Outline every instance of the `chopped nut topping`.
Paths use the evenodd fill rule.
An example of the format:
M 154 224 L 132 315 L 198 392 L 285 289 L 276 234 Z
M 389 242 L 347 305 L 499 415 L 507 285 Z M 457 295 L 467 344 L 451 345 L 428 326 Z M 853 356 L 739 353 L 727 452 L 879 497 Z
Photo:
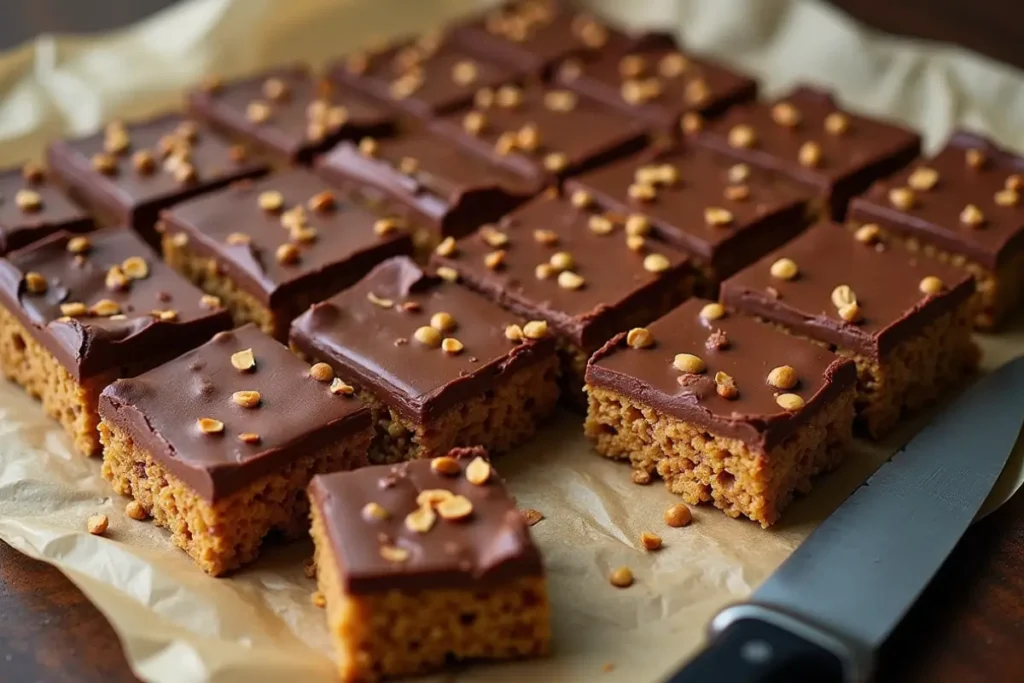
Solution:
M 98 316 L 104 317 L 119 314 L 121 311 L 119 304 L 109 299 L 101 299 L 90 308 L 90 312 Z
M 454 338 L 444 338 L 441 343 L 441 348 L 443 352 L 453 355 L 456 355 L 460 353 L 464 350 L 464 345 L 458 340 Z
M 505 338 L 511 341 L 521 341 L 524 337 L 524 331 L 518 324 L 511 324 L 505 327 Z
M 634 582 L 634 578 L 631 570 L 627 567 L 621 567 L 614 570 L 610 575 L 609 580 L 612 585 L 619 588 L 625 588 L 631 586 Z
M 60 305 L 60 309 L 63 316 L 72 317 L 84 316 L 88 311 L 88 309 L 83 302 L 68 302 Z
M 417 328 L 413 335 L 416 340 L 427 347 L 436 348 L 441 345 L 442 339 L 440 332 L 432 327 L 424 326 Z
M 908 188 L 899 187 L 891 189 L 888 197 L 891 204 L 900 210 L 907 211 L 914 207 L 916 199 L 913 191 Z
M 537 510 L 532 508 L 522 509 L 522 513 L 527 525 L 532 527 L 544 519 L 543 514 Z
M 684 134 L 694 134 L 702 130 L 704 121 L 703 118 L 700 114 L 693 112 L 688 112 L 683 115 L 680 121 L 680 127 Z
M 747 125 L 737 125 L 730 130 L 728 136 L 728 144 L 733 147 L 738 148 L 748 148 L 753 147 L 756 142 L 756 135 L 753 128 Z
M 354 387 L 348 384 L 339 378 L 335 377 L 332 382 L 329 388 L 330 392 L 335 395 L 339 395 L 352 396 L 355 392 Z
M 645 216 L 638 214 L 633 214 L 626 218 L 625 227 L 627 235 L 643 237 L 649 235 L 651 231 L 650 222 Z
M 271 100 L 284 100 L 289 94 L 289 89 L 287 84 L 282 80 L 278 78 L 269 78 L 262 84 L 262 91 L 265 97 Z
M 15 202 L 19 209 L 27 213 L 35 212 L 41 209 L 43 204 L 41 195 L 32 190 L 23 189 L 16 191 L 15 198 Z
M 479 232 L 482 239 L 490 246 L 494 248 L 499 248 L 507 245 L 509 241 L 508 235 L 492 226 L 486 225 L 480 228 Z
M 876 224 L 865 224 L 857 229 L 855 233 L 855 240 L 864 244 L 873 244 L 879 240 L 881 236 L 881 228 Z
M 614 225 L 610 219 L 602 215 L 592 215 L 588 220 L 588 226 L 591 231 L 599 235 L 606 235 L 612 232 L 614 228 Z
M 299 253 L 298 249 L 295 245 L 288 243 L 279 246 L 276 251 L 276 258 L 279 263 L 286 265 L 291 265 L 297 263 L 299 259 Z
M 208 434 L 218 434 L 223 432 L 224 428 L 224 424 L 222 421 L 204 417 L 197 420 L 197 425 L 201 432 Z
M 462 60 L 453 65 L 451 75 L 453 81 L 460 86 L 467 86 L 477 81 L 479 70 L 475 62 L 468 60 Z
M 321 213 L 329 211 L 336 207 L 336 199 L 334 193 L 329 190 L 325 190 L 316 194 L 308 200 L 308 206 L 310 210 Z
M 108 271 L 105 277 L 105 285 L 107 289 L 114 291 L 120 291 L 128 288 L 129 280 L 118 266 L 112 266 Z
M 378 144 L 376 140 L 370 137 L 363 137 L 359 143 L 359 151 L 365 156 L 370 157 L 374 157 L 378 150 Z
M 109 153 L 114 154 L 118 154 L 125 151 L 130 146 L 130 140 L 127 131 L 122 127 L 108 127 L 105 134 L 104 145 L 104 150 Z
M 646 245 L 646 241 L 644 237 L 633 235 L 627 235 L 626 240 L 626 244 L 629 249 L 636 252 L 644 251 Z
M 259 207 L 266 211 L 275 212 L 281 210 L 284 204 L 284 199 L 282 193 L 275 191 L 264 191 L 259 194 L 257 199 Z
M 173 174 L 176 181 L 183 184 L 193 182 L 197 179 L 197 173 L 194 165 L 186 162 L 179 165 L 174 169 Z
M 552 111 L 563 112 L 573 111 L 577 105 L 577 96 L 573 92 L 566 90 L 552 90 L 544 94 L 544 104 L 546 108 Z
M 806 167 L 817 167 L 821 163 L 822 155 L 821 147 L 815 142 L 809 141 L 802 144 L 798 153 L 798 159 L 800 164 Z
M 773 387 L 784 390 L 789 390 L 794 388 L 798 382 L 798 378 L 795 369 L 787 365 L 783 365 L 774 368 L 770 371 L 767 377 L 767 383 Z
M 504 250 L 496 250 L 485 255 L 484 259 L 484 263 L 486 267 L 492 270 L 496 270 L 504 266 L 506 253 Z
M 447 476 L 453 476 L 461 473 L 461 467 L 455 458 L 448 456 L 440 456 L 431 460 L 431 470 L 437 474 Z
M 541 280 L 548 279 L 554 276 L 558 271 L 548 263 L 537 264 L 535 268 L 535 277 Z
M 443 332 L 452 331 L 456 326 L 455 318 L 446 312 L 438 312 L 433 315 L 430 320 L 430 326 L 439 331 Z
M 634 470 L 631 474 L 631 481 L 637 485 L 647 485 L 651 483 L 652 479 L 651 475 L 645 470 Z
M 965 159 L 968 166 L 974 169 L 981 169 L 987 164 L 987 158 L 985 154 L 982 150 L 972 148 L 965 151 Z
M 535 241 L 546 246 L 552 246 L 558 243 L 559 239 L 557 233 L 551 230 L 545 229 L 536 229 L 533 234 Z
M 391 545 L 382 545 L 379 551 L 381 557 L 389 562 L 398 563 L 406 561 L 409 556 L 409 552 L 402 548 Z
M 944 288 L 944 283 L 938 277 L 932 276 L 927 276 L 920 281 L 919 288 L 921 292 L 927 295 L 938 295 Z
M 392 308 L 394 304 L 393 300 L 377 296 L 374 292 L 367 292 L 367 300 L 371 303 L 379 307 L 387 309 Z
M 456 240 L 452 237 L 447 237 L 439 243 L 435 249 L 435 253 L 441 256 L 449 257 L 454 255 L 456 251 Z
M 550 257 L 549 262 L 552 267 L 560 271 L 572 269 L 571 268 L 576 264 L 571 254 L 567 252 L 557 252 Z
M 776 399 L 777 404 L 785 410 L 790 412 L 794 412 L 800 410 L 805 405 L 805 401 L 798 395 L 790 393 L 784 393 L 777 396 Z
M 667 508 L 663 516 L 665 523 L 669 526 L 675 528 L 685 527 L 692 522 L 692 514 L 690 508 L 684 504 L 678 503 Z
M 419 492 L 416 499 L 417 505 L 421 507 L 429 507 L 433 508 L 445 501 L 451 499 L 454 495 L 451 491 L 444 489 L 426 489 Z
M 362 517 L 368 521 L 382 521 L 387 520 L 390 516 L 387 510 L 377 502 L 368 502 L 362 509 Z
M 240 371 L 245 372 L 255 369 L 255 360 L 253 352 L 251 348 L 249 348 L 235 353 L 231 355 L 231 363 L 234 368 Z
M 470 516 L 473 511 L 473 505 L 469 499 L 460 495 L 456 495 L 451 498 L 440 503 L 437 507 L 438 514 L 444 519 L 450 521 L 455 521 L 462 520 Z
M 686 84 L 684 91 L 684 97 L 687 102 L 693 105 L 699 105 L 707 101 L 711 93 L 707 84 L 703 79 L 697 78 Z
M 542 320 L 528 321 L 523 327 L 523 333 L 526 338 L 535 340 L 547 337 L 548 333 L 548 326 L 546 321 Z
M 149 517 L 149 513 L 142 504 L 135 500 L 132 500 L 127 503 L 125 510 L 126 515 L 130 518 L 137 521 L 141 521 L 145 520 Z
M 566 270 L 559 273 L 557 280 L 560 287 L 571 290 L 577 290 L 583 287 L 585 283 L 585 279 L 572 271 Z
M 1017 190 L 1011 189 L 1004 189 L 997 192 L 994 196 L 994 200 L 997 205 L 1005 207 L 1015 206 L 1020 203 L 1020 196 Z
M 332 368 L 329 364 L 322 362 L 317 362 L 310 367 L 309 372 L 309 376 L 315 380 L 321 382 L 330 382 L 334 377 L 334 372 Z
M 729 347 L 729 343 L 728 337 L 725 332 L 720 329 L 715 329 L 709 336 L 705 343 L 705 348 L 709 350 L 721 350 Z
M 121 269 L 124 275 L 132 279 L 145 279 L 149 274 L 149 268 L 146 260 L 142 257 L 129 257 L 124 260 L 121 266 Z
M 200 297 L 200 304 L 203 308 L 210 309 L 216 309 L 221 307 L 221 301 L 219 297 L 213 295 L 205 294 Z
M 620 76 L 627 78 L 635 78 L 641 76 L 645 71 L 647 66 L 646 61 L 642 55 L 636 54 L 629 54 L 622 57 L 619 61 L 618 68 Z
M 134 169 L 141 175 L 147 175 L 156 169 L 156 160 L 150 151 L 142 149 L 137 151 L 132 154 L 131 161 Z
M 546 154 L 543 160 L 543 164 L 545 169 L 552 172 L 559 172 L 565 169 L 568 165 L 568 159 L 565 154 L 558 152 Z
M 831 300 L 836 309 L 850 304 L 857 303 L 857 298 L 853 290 L 847 285 L 839 285 L 833 289 L 831 296 Z
M 518 87 L 510 85 L 500 86 L 495 95 L 495 101 L 498 106 L 504 108 L 514 108 L 519 106 L 522 101 L 522 92 Z
M 730 201 L 742 201 L 748 199 L 751 191 L 747 185 L 729 185 L 724 189 L 723 194 L 726 199 Z
M 249 120 L 255 123 L 263 123 L 270 119 L 271 109 L 266 103 L 259 101 L 253 101 L 248 104 L 246 111 L 246 115 Z
M 833 112 L 826 116 L 824 123 L 825 130 L 832 135 L 840 135 L 844 133 L 849 129 L 850 123 L 847 116 L 840 112 Z
M 787 258 L 780 258 L 773 263 L 770 268 L 771 275 L 776 278 L 786 280 L 793 280 L 798 274 L 798 268 L 795 262 Z
M 773 106 L 771 112 L 772 119 L 779 125 L 792 128 L 800 124 L 801 118 L 799 110 L 794 106 L 787 102 L 780 102 Z
M 243 432 L 238 435 L 239 440 L 244 443 L 252 445 L 257 444 L 261 441 L 261 437 L 258 433 L 250 432 Z
M 317 239 L 318 233 L 315 228 L 309 227 L 293 226 L 289 231 L 290 239 L 296 242 L 303 243 L 309 243 L 313 242 Z
M 666 78 L 672 78 L 677 77 L 683 73 L 689 66 L 689 62 L 685 56 L 677 52 L 673 52 L 665 55 L 659 60 L 658 67 L 658 71 L 660 75 Z
M 710 321 L 718 320 L 724 317 L 726 313 L 725 307 L 718 303 L 708 303 L 702 307 L 699 315 L 702 319 Z
M 399 221 L 393 218 L 383 218 L 375 221 L 373 228 L 376 235 L 383 237 L 391 234 L 397 231 L 399 227 Z
M 654 551 L 660 549 L 663 544 L 662 538 L 656 534 L 647 531 L 643 531 L 640 536 L 640 541 L 643 548 L 648 551 Z
M 251 243 L 251 237 L 245 233 L 233 232 L 227 236 L 225 240 L 228 245 L 237 246 L 243 246 Z
M 720 371 L 715 374 L 716 391 L 719 396 L 728 400 L 733 400 L 737 398 L 738 394 L 738 389 L 735 381 L 733 377 L 724 372 Z
M 232 399 L 235 404 L 245 408 L 253 408 L 258 406 L 261 401 L 261 394 L 257 391 L 252 391 L 247 390 L 243 391 L 237 391 L 232 394 Z
M 481 457 L 477 456 L 467 465 L 466 472 L 466 479 L 472 484 L 482 486 L 488 482 L 492 473 L 492 469 L 489 463 Z
M 702 374 L 706 369 L 706 364 L 702 359 L 695 355 L 687 353 L 682 353 L 674 355 L 673 366 L 678 370 L 685 373 L 694 374 Z
M 24 180 L 30 183 L 37 183 L 41 181 L 45 178 L 45 172 L 42 166 L 36 163 L 28 162 L 22 168 L 22 176 Z
M 647 328 L 632 328 L 627 334 L 626 341 L 628 346 L 635 349 L 649 348 L 654 344 L 654 340 L 653 336 Z
M 661 273 L 667 270 L 671 267 L 671 263 L 668 258 L 661 254 L 655 253 L 647 254 L 643 261 L 643 266 L 646 271 L 653 273 Z
M 851 323 L 855 323 L 859 321 L 861 317 L 860 307 L 856 302 L 844 305 L 838 308 L 839 316 L 845 321 Z
M 433 527 L 437 520 L 437 516 L 432 507 L 423 506 L 418 508 L 407 515 L 404 522 L 406 527 L 411 531 L 418 533 L 426 533 Z
M 633 183 L 627 188 L 627 193 L 630 198 L 645 202 L 655 200 L 657 192 L 653 185 L 641 183 Z
M 37 272 L 28 272 L 25 276 L 25 282 L 28 292 L 35 294 L 42 294 L 46 292 L 48 288 L 48 282 L 45 276 Z
M 477 91 L 474 95 L 474 106 L 479 109 L 488 109 L 494 104 L 495 94 L 493 90 L 489 88 L 484 88 Z
M 95 535 L 103 535 L 109 527 L 109 521 L 106 515 L 98 514 L 90 516 L 87 520 L 87 529 L 90 534 Z
M 113 175 L 117 170 L 118 165 L 115 157 L 105 153 L 95 153 L 91 159 L 91 163 L 94 169 L 104 175 Z
M 965 224 L 972 227 L 978 227 L 985 223 L 985 217 L 981 210 L 974 204 L 968 204 L 962 211 L 960 215 L 960 220 Z
M 1004 185 L 1005 189 L 1017 191 L 1024 189 L 1024 177 L 1018 174 L 1011 174 L 1006 179 Z
M 457 271 L 453 268 L 445 266 L 441 266 L 436 269 L 437 276 L 450 283 L 454 283 L 458 281 L 459 275 Z
M 939 179 L 939 175 L 937 171 L 929 167 L 922 166 L 915 169 L 908 177 L 907 182 L 908 186 L 915 190 L 922 191 L 928 191 L 934 188 Z
M 589 193 L 583 190 L 577 190 L 572 193 L 570 200 L 572 205 L 577 208 L 588 208 L 592 203 L 592 199 Z
M 535 125 L 531 124 L 526 124 L 521 129 L 516 132 L 516 145 L 521 149 L 525 151 L 534 151 L 540 146 L 540 137 L 539 132 Z
M 750 166 L 741 163 L 731 166 L 728 172 L 728 181 L 735 184 L 746 182 L 751 176 Z
M 733 214 L 728 210 L 718 207 L 707 207 L 704 212 L 705 221 L 708 225 L 721 227 L 726 226 L 732 223 L 734 219 Z

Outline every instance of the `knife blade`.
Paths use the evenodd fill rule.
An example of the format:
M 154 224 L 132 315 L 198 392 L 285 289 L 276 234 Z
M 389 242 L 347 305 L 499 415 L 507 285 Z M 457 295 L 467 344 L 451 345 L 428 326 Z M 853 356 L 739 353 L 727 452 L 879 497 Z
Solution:
M 725 608 L 709 624 L 708 646 L 668 682 L 727 681 L 758 683 L 781 681 L 861 682 L 870 676 L 873 653 L 907 612 L 971 523 L 1005 465 L 1019 437 L 1024 419 L 1024 356 L 984 376 L 940 414 L 830 515 L 752 596 L 750 602 Z

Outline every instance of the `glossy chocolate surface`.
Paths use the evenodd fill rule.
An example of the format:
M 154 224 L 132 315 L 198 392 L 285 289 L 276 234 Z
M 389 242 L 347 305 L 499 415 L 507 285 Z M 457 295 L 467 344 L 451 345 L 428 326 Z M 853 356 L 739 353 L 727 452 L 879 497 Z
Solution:
M 355 286 L 326 301 L 315 305 L 293 323 L 290 340 L 297 349 L 313 359 L 329 363 L 344 380 L 367 391 L 407 419 L 420 424 L 442 413 L 445 409 L 490 390 L 510 374 L 550 357 L 555 351 L 552 337 L 536 341 L 514 342 L 505 337 L 505 326 L 523 321 L 460 285 L 429 276 L 409 258 L 397 257 L 380 264 Z M 454 355 L 419 342 L 415 337 L 416 329 L 430 325 L 433 314 L 446 312 L 454 319 L 455 327 L 442 335 L 457 339 L 465 348 Z
M 819 224 L 723 283 L 722 300 L 729 307 L 785 325 L 799 334 L 877 359 L 902 341 L 911 338 L 934 320 L 964 304 L 973 292 L 973 281 L 964 271 L 931 259 L 918 259 L 899 248 L 887 248 L 884 243 L 866 244 L 857 241 L 851 233 L 834 224 Z M 832 300 L 833 289 L 844 284 L 852 290 L 861 314 L 856 322 L 845 322 Z M 770 271 L 773 263 L 779 258 L 790 258 L 797 266 L 800 272 L 792 281 L 773 277 Z M 946 287 L 938 294 L 928 296 L 920 291 L 921 281 L 927 277 L 938 277 Z
M 211 341 L 161 366 L 130 379 L 120 379 L 105 389 L 100 398 L 100 417 L 129 433 L 134 442 L 204 499 L 215 502 L 276 471 L 288 467 L 297 460 L 354 435 L 368 445 L 371 431 L 369 411 L 352 396 L 331 393 L 330 383 L 311 378 L 308 365 L 251 324 L 238 329 L 217 334 Z M 243 372 L 232 365 L 232 354 L 251 349 L 256 367 Z M 235 392 L 259 392 L 258 405 L 243 408 L 232 399 Z M 222 422 L 222 432 L 205 434 L 197 423 L 202 417 Z M 241 434 L 257 435 L 250 442 L 241 440 Z M 365 464 L 365 459 L 350 464 L 354 466 Z
M 232 325 L 228 311 L 201 302 L 203 294 L 162 262 L 135 234 L 124 228 L 109 228 L 81 237 L 88 240 L 89 249 L 80 255 L 69 252 L 69 233 L 58 233 L 0 260 L 0 302 L 78 380 L 134 374 L 207 341 L 215 333 Z M 124 264 L 128 258 L 143 259 L 148 273 L 141 279 L 126 278 L 123 288 L 107 286 L 113 266 L 124 271 Z M 80 303 L 91 309 L 104 299 L 115 304 L 109 312 L 99 309 L 70 318 L 61 305 Z M 30 292 L 27 281 L 29 272 L 41 275 L 48 283 L 43 293 Z
M 646 217 L 660 237 L 695 255 L 702 263 L 711 265 L 720 276 L 727 275 L 746 265 L 800 231 L 806 223 L 810 192 L 774 173 L 746 165 L 714 151 L 695 146 L 652 149 L 570 180 L 565 185 L 568 194 L 583 190 L 609 212 L 623 216 L 638 214 Z M 659 171 L 667 175 L 665 180 L 637 182 L 644 172 L 656 175 Z M 650 186 L 655 192 L 645 196 L 635 194 L 637 185 Z M 725 210 L 728 220 L 707 213 Z
M 854 362 L 840 359 L 818 344 L 776 330 L 732 312 L 713 322 L 699 317 L 705 300 L 693 299 L 647 327 L 654 339 L 653 346 L 637 349 L 627 346 L 625 333 L 615 337 L 592 357 L 585 375 L 588 385 L 608 389 L 675 418 L 697 425 L 713 434 L 739 439 L 758 450 L 768 451 L 783 442 L 856 382 Z M 787 364 L 795 370 L 799 383 L 795 388 L 783 392 L 766 383 L 768 374 L 773 368 Z M 675 354 L 696 354 L 707 366 L 702 374 L 686 374 L 673 367 Z M 715 378 L 722 371 L 733 378 L 739 395 L 731 400 L 718 395 Z M 794 393 L 806 401 L 803 408 L 790 413 L 775 402 L 778 393 Z
M 316 152 L 329 148 L 342 139 L 358 139 L 367 135 L 378 136 L 386 134 L 393 128 L 395 116 L 383 107 L 358 94 L 350 87 L 334 85 L 328 81 L 316 79 L 305 66 L 295 65 L 273 69 L 259 75 L 222 83 L 216 81 L 189 94 L 188 100 L 191 113 L 234 138 L 292 161 L 308 162 Z
M 482 292 L 490 299 L 526 318 L 546 320 L 564 338 L 583 349 L 592 349 L 623 328 L 622 321 L 635 315 L 636 309 L 662 299 L 665 292 L 682 292 L 689 273 L 687 256 L 668 245 L 648 238 L 641 249 L 627 247 L 625 230 L 620 224 L 608 234 L 598 234 L 588 225 L 592 216 L 597 215 L 590 208 L 576 208 L 568 200 L 547 196 L 533 200 L 499 222 L 457 242 L 454 253 L 447 256 L 433 255 L 433 264 L 454 268 L 466 284 Z M 559 283 L 559 270 L 550 265 L 567 254 L 572 262 L 568 272 L 584 279 L 582 285 L 572 290 Z M 666 259 L 665 270 L 655 273 L 645 268 L 645 257 L 658 254 Z M 485 259 L 500 250 L 504 255 L 502 264 L 494 269 L 485 265 Z M 543 271 L 544 278 L 538 277 L 538 265 Z
M 888 230 L 932 244 L 989 268 L 1000 266 L 1024 249 L 1024 206 L 1019 193 L 1024 192 L 1024 158 L 999 147 L 986 138 L 973 134 L 961 132 L 954 135 L 934 158 L 919 161 L 900 174 L 876 184 L 865 196 L 856 199 L 851 203 L 850 219 L 862 223 L 878 223 Z M 918 189 L 909 187 L 911 175 L 928 168 L 937 174 L 934 185 L 927 189 L 916 182 Z M 897 207 L 890 198 L 890 193 L 897 188 L 911 189 L 913 202 L 909 209 Z M 967 224 L 960 216 L 969 204 L 981 211 L 981 224 Z
M 371 594 L 393 590 L 426 590 L 437 589 L 482 590 L 524 577 L 544 575 L 540 554 L 531 540 L 527 524 L 495 472 L 483 485 L 469 483 L 464 471 L 470 461 L 486 451 L 477 448 L 453 450 L 461 471 L 448 476 L 434 472 L 428 459 L 391 466 L 372 466 L 349 472 L 316 476 L 310 486 L 311 501 L 323 518 L 327 537 L 340 564 L 338 568 L 345 592 L 351 595 Z M 427 490 L 444 491 L 466 498 L 473 505 L 470 517 L 452 522 L 439 516 L 425 533 L 408 529 L 404 519 L 419 508 L 417 496 Z M 398 549 L 408 554 L 402 561 L 384 559 L 382 547 Z M 378 504 L 386 513 L 386 519 L 376 519 L 363 512 L 368 504 Z
M 72 201 L 52 182 L 46 177 L 46 173 L 39 167 L 36 172 L 31 167 L 0 170 L 0 255 L 20 248 L 60 230 L 79 233 L 92 229 L 93 222 L 86 212 Z
M 382 234 L 380 221 L 389 219 L 351 201 L 308 171 L 293 169 L 252 181 L 246 181 L 175 206 L 163 215 L 169 235 L 185 234 L 188 239 L 188 249 L 208 258 L 214 258 L 233 281 L 271 308 L 287 307 L 289 300 L 319 293 L 325 298 L 358 280 L 379 262 L 391 256 L 412 252 L 411 238 L 406 230 L 399 227 Z M 280 209 L 268 210 L 261 207 L 260 200 L 267 193 L 278 193 L 283 201 Z M 294 262 L 278 259 L 277 250 L 286 244 L 295 245 L 298 254 Z M 283 225 L 294 215 L 301 215 L 301 228 L 292 231 Z M 322 208 L 315 208 L 318 198 L 327 204 Z

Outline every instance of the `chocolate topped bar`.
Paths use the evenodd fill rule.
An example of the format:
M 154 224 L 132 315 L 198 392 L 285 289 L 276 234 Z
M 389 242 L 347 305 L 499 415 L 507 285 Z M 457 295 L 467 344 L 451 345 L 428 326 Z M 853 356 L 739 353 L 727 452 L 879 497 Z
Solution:
M 160 211 L 177 202 L 223 186 L 237 180 L 262 174 L 267 169 L 264 163 L 249 159 L 244 147 L 233 145 L 218 135 L 177 114 L 169 114 L 144 121 L 108 124 L 103 132 L 81 138 L 54 142 L 47 148 L 47 159 L 53 178 L 67 189 L 73 198 L 95 213 L 103 222 L 130 225 L 154 246 L 157 241 L 154 229 Z
M 590 59 L 603 51 L 613 52 L 625 49 L 633 39 L 603 23 L 591 14 L 576 10 L 566 0 L 511 0 L 485 14 L 453 27 L 454 38 L 477 51 L 533 73 L 542 73 L 558 61 L 570 56 Z
M 307 356 L 327 361 L 342 379 L 387 399 L 388 406 L 407 419 L 421 423 L 471 396 L 482 394 L 512 373 L 553 356 L 552 339 L 513 341 L 506 337 L 506 325 L 517 321 L 500 308 L 456 284 L 428 275 L 408 257 L 397 257 L 380 264 L 355 286 L 313 307 L 294 322 L 290 337 L 291 344 Z
M 634 319 L 636 311 L 653 305 L 671 292 L 673 304 L 682 298 L 689 271 L 688 257 L 672 247 L 638 235 L 628 236 L 624 228 L 611 225 L 587 206 L 575 206 L 568 200 L 545 196 L 533 200 L 505 218 L 452 245 L 442 245 L 433 257 L 433 264 L 454 269 L 463 282 L 522 317 L 545 319 L 562 338 L 581 348 L 591 350 L 625 327 L 622 321 Z
M 122 228 L 112 228 L 81 236 L 60 232 L 0 260 L 0 302 L 79 382 L 99 376 L 132 374 L 124 369 L 147 368 L 206 341 L 213 334 L 230 326 L 230 315 L 162 263 L 134 233 Z
M 638 150 L 646 143 L 646 124 L 595 100 L 569 90 L 535 85 L 524 89 L 514 86 L 504 86 L 477 96 L 472 107 L 443 117 L 430 126 L 433 132 L 454 141 L 491 162 L 502 165 L 529 178 L 541 174 L 557 177 L 579 172 Z
M 798 233 L 807 222 L 809 192 L 774 173 L 741 163 L 714 151 L 694 146 L 652 149 L 567 181 L 566 192 L 571 196 L 582 195 L 613 216 L 645 222 L 663 239 L 688 251 L 713 272 L 707 274 L 710 281 L 727 276 Z
M 101 393 L 99 407 L 101 418 L 127 432 L 137 447 L 143 448 L 168 471 L 209 502 L 218 501 L 307 454 L 369 427 L 370 414 L 353 396 L 335 391 L 333 383 L 314 380 L 306 363 L 251 325 L 217 334 L 209 342 L 168 363 L 136 377 L 116 381 Z
M 896 172 L 911 162 L 920 151 L 920 135 L 899 125 L 848 113 L 840 109 L 830 94 L 801 86 L 773 103 L 756 103 L 730 109 L 719 119 L 707 122 L 692 138 L 698 143 L 725 152 L 746 163 L 782 173 L 813 189 L 828 202 L 831 216 L 837 220 L 841 219 L 851 198 L 866 189 L 876 180 Z
M 201 88 L 188 94 L 188 102 L 191 113 L 229 136 L 253 147 L 290 161 L 309 163 L 315 154 L 332 146 L 342 139 L 358 139 L 368 135 L 379 136 L 389 133 L 394 125 L 394 115 L 384 108 L 353 91 L 350 87 L 333 85 L 330 81 L 316 79 L 305 66 L 291 65 L 270 70 L 259 75 L 226 82 L 209 78 Z
M 289 302 L 306 301 L 302 308 L 317 299 L 311 295 L 322 292 L 324 299 L 360 278 L 382 259 L 411 251 L 411 238 L 398 219 L 374 213 L 348 199 L 308 171 L 295 168 L 254 181 L 241 182 L 220 191 L 179 204 L 163 214 L 165 232 L 174 240 L 184 240 L 190 250 L 201 257 L 213 259 L 232 281 L 270 308 L 289 308 Z
M 796 333 L 877 359 L 905 340 L 915 336 L 936 319 L 956 309 L 969 299 L 974 290 L 972 279 L 966 272 L 932 260 L 921 260 L 880 243 L 863 243 L 837 225 L 820 223 L 722 284 L 722 301 L 728 306 L 785 325 Z
M 341 586 L 350 596 L 398 590 L 495 588 L 521 577 L 544 575 L 540 555 L 531 540 L 527 524 L 500 480 L 481 456 L 483 449 L 457 449 L 443 459 L 443 467 L 435 464 L 443 458 L 410 462 L 392 466 L 374 466 L 350 472 L 316 476 L 310 486 L 310 496 L 338 562 Z M 488 469 L 487 478 L 482 481 L 476 477 L 482 468 Z
M 78 233 L 89 231 L 93 226 L 93 222 L 86 212 L 73 202 L 48 179 L 45 170 L 36 164 L 26 164 L 25 166 L 0 171 L 0 255 L 20 248 L 60 230 Z
M 719 114 L 734 104 L 754 99 L 757 93 L 757 83 L 753 79 L 710 61 L 685 54 L 667 37 L 655 34 L 640 39 L 625 53 L 609 51 L 592 61 L 570 58 L 559 65 L 555 73 L 557 81 L 569 88 L 648 121 L 662 129 L 675 129 L 683 115 L 691 112 L 710 117 Z
M 396 138 L 363 142 L 359 145 L 344 142 L 322 158 L 317 171 L 332 184 L 365 195 L 375 190 L 390 200 L 390 208 L 403 213 L 415 223 L 430 225 L 434 244 L 445 236 L 461 236 L 483 223 L 496 219 L 538 191 L 544 179 L 538 174 L 532 181 L 496 165 L 489 164 L 473 155 L 451 147 L 431 134 L 410 133 Z
M 693 298 L 646 328 L 649 334 L 618 334 L 591 358 L 586 375 L 588 385 L 607 389 L 656 410 L 719 435 L 737 439 L 764 452 L 780 444 L 856 382 L 854 362 L 840 359 L 818 344 L 765 327 L 752 319 L 722 310 L 720 305 Z M 795 372 L 796 384 L 783 391 L 768 383 L 769 372 L 781 366 L 788 366 Z
M 495 87 L 521 79 L 522 71 L 485 58 L 448 38 L 443 33 L 435 32 L 376 51 L 360 52 L 350 55 L 329 69 L 329 78 L 345 87 L 359 91 L 410 115 L 426 118 L 458 108 L 470 102 L 479 89 Z
M 1024 186 L 1024 158 L 999 147 L 991 141 L 975 134 L 958 132 L 935 157 L 917 162 L 900 174 L 876 184 L 865 196 L 857 198 L 851 203 L 850 218 L 858 222 L 882 224 L 885 229 L 966 257 L 990 270 L 1003 265 L 1024 249 L 1024 208 L 1020 194 Z

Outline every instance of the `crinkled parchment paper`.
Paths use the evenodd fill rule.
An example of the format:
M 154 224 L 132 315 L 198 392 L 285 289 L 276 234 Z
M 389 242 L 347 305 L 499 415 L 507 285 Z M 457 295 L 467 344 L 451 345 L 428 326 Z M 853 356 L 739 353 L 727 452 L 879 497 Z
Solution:
M 820 480 L 811 495 L 795 503 L 779 525 L 768 531 L 709 509 L 698 509 L 692 527 L 672 530 L 662 524 L 662 511 L 674 500 L 658 485 L 642 488 L 631 483 L 627 468 L 592 455 L 580 433 L 579 418 L 565 414 L 533 442 L 497 463 L 523 506 L 541 510 L 547 518 L 533 528 L 547 561 L 554 604 L 555 655 L 540 661 L 474 667 L 442 678 L 449 681 L 656 681 L 699 646 L 705 621 L 724 604 L 744 598 L 806 537 L 808 533 L 921 424 L 911 425 L 883 448 L 861 444 L 839 471 Z M 314 584 L 302 574 L 309 544 L 269 548 L 257 563 L 230 579 L 208 579 L 152 525 L 129 520 L 99 475 L 99 464 L 71 454 L 66 439 L 33 402 L 12 385 L 0 382 L 0 537 L 21 551 L 60 567 L 111 620 L 139 677 L 152 682 L 332 681 L 332 665 L 323 612 L 309 603 Z M 427 28 L 474 6 L 473 0 L 194 0 L 125 31 L 99 39 L 45 37 L 0 59 L 0 161 L 11 162 L 38 155 L 43 143 L 61 134 L 88 132 L 112 116 L 133 117 L 177 105 L 182 89 L 209 71 L 229 76 L 290 59 L 320 62 L 374 37 Z M 632 25 L 676 28 L 691 49 L 712 54 L 759 76 L 770 94 L 801 80 L 831 86 L 850 109 L 897 117 L 925 131 L 932 149 L 955 124 L 967 124 L 1024 149 L 1024 74 L 960 51 L 876 36 L 819 4 L 789 0 L 603 0 L 600 8 Z M 989 369 L 1024 350 L 1024 329 L 983 341 Z M 1022 482 L 1020 453 L 989 502 L 997 506 Z M 626 591 L 610 587 L 606 577 L 612 567 L 630 565 L 638 581 Z M 110 532 L 102 539 L 83 532 L 87 516 L 100 511 L 111 518 Z M 644 553 L 637 545 L 641 530 L 661 532 L 667 545 L 658 553 Z

